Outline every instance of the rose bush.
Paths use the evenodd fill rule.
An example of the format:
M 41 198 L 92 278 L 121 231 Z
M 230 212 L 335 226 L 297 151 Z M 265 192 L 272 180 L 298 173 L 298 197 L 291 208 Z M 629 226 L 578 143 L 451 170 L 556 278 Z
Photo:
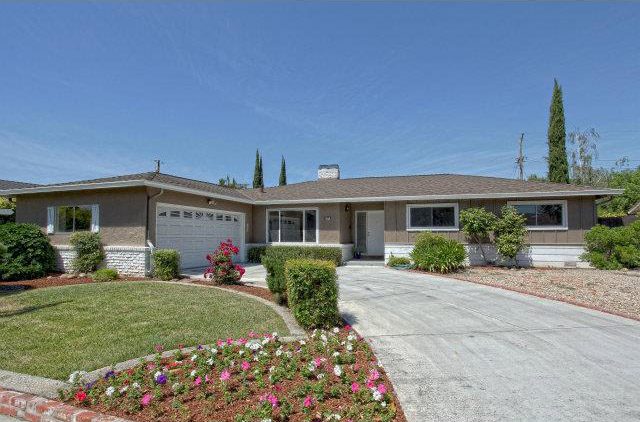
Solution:
M 239 248 L 234 245 L 231 239 L 227 239 L 227 242 L 221 242 L 214 252 L 206 257 L 210 264 L 204 273 L 205 277 L 210 279 L 219 284 L 230 284 L 238 282 L 244 274 L 245 270 L 242 266 L 233 263 L 233 257 L 239 253 Z
M 193 351 L 180 349 L 170 356 L 161 354 L 162 348 L 157 346 L 155 358 L 122 372 L 109 371 L 96 381 L 87 383 L 80 371 L 69 377 L 74 386 L 62 393 L 62 398 L 73 405 L 86 407 L 138 421 L 188 420 L 195 421 L 333 421 L 404 421 L 386 375 L 364 340 L 348 327 L 328 330 L 315 330 L 308 339 L 285 343 L 281 342 L 276 333 L 264 335 L 249 334 L 246 338 L 219 340 L 213 345 L 199 346 Z

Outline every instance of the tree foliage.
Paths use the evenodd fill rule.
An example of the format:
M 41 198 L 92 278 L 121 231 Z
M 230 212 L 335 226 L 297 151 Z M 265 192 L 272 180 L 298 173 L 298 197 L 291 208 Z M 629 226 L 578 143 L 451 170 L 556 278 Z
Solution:
M 279 180 L 279 186 L 283 186 L 287 185 L 286 163 L 286 162 L 283 155 L 281 161 L 281 166 Z
M 525 240 L 527 232 L 526 225 L 526 218 L 517 212 L 516 208 L 507 205 L 501 208 L 501 216 L 495 223 L 494 229 L 496 248 L 499 255 L 508 260 L 512 264 L 516 264 L 516 255 L 522 250 L 525 245 Z
M 625 189 L 621 195 L 613 197 L 610 201 L 599 206 L 599 216 L 622 216 L 627 214 L 632 207 L 640 201 L 640 167 L 633 170 L 625 170 L 612 172 L 609 177 L 608 187 L 612 188 Z
M 562 90 L 556 79 L 554 79 L 554 85 L 550 111 L 548 131 L 548 178 L 550 182 L 565 183 L 569 183 L 569 168 L 566 150 L 566 134 Z
M 460 212 L 460 222 L 462 225 L 462 230 L 472 243 L 474 243 L 479 246 L 482 257 L 485 262 L 487 261 L 485 252 L 483 247 L 483 243 L 490 243 L 490 236 L 494 228 L 497 218 L 494 214 L 481 207 L 471 207 Z
M 262 158 L 258 150 L 256 150 L 256 154 L 254 170 L 253 183 L 253 188 L 260 188 L 264 187 L 263 177 L 262 162 Z

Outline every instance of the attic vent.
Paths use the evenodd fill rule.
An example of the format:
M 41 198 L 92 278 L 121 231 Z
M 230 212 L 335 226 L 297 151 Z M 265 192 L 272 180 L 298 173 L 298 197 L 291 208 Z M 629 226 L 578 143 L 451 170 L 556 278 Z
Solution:
M 330 165 L 320 165 L 318 168 L 318 179 L 340 179 L 340 170 L 338 164 L 332 164 Z

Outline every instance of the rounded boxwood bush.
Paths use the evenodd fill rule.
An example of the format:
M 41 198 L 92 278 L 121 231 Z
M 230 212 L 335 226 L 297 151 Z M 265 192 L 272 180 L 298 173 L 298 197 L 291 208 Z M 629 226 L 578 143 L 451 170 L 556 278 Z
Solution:
M 416 268 L 425 271 L 447 273 L 458 269 L 464 266 L 466 256 L 466 252 L 464 246 L 460 242 L 427 232 L 423 232 L 418 235 L 414 248 L 410 254 Z
M 117 270 L 108 268 L 102 268 L 104 269 L 99 269 L 94 272 L 90 277 L 96 282 L 102 282 L 113 281 L 118 279 L 118 274 Z
M 6 246 L 7 252 L 0 259 L 0 278 L 7 280 L 21 280 L 39 278 L 54 270 L 56 265 L 55 253 L 47 237 L 38 226 L 31 224 L 24 224 L 9 223 L 0 225 L 0 243 Z
M 169 249 L 156 249 L 153 254 L 154 274 L 155 277 L 165 281 L 175 279 L 179 277 L 180 259 L 180 255 L 177 250 Z
M 305 328 L 326 328 L 335 326 L 339 322 L 338 301 L 338 290 L 336 268 L 334 262 L 309 259 L 293 259 L 286 262 L 285 269 L 287 288 L 287 295 L 289 306 L 296 320 Z

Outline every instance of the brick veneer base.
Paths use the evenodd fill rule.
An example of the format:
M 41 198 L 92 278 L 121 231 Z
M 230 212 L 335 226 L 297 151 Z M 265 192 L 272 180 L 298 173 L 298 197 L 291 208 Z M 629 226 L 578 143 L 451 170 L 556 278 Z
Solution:
M 0 415 L 5 415 L 32 422 L 127 422 L 127 420 L 113 416 L 105 415 L 81 408 L 74 407 L 57 401 L 51 400 L 41 397 L 9 390 L 0 389 Z

